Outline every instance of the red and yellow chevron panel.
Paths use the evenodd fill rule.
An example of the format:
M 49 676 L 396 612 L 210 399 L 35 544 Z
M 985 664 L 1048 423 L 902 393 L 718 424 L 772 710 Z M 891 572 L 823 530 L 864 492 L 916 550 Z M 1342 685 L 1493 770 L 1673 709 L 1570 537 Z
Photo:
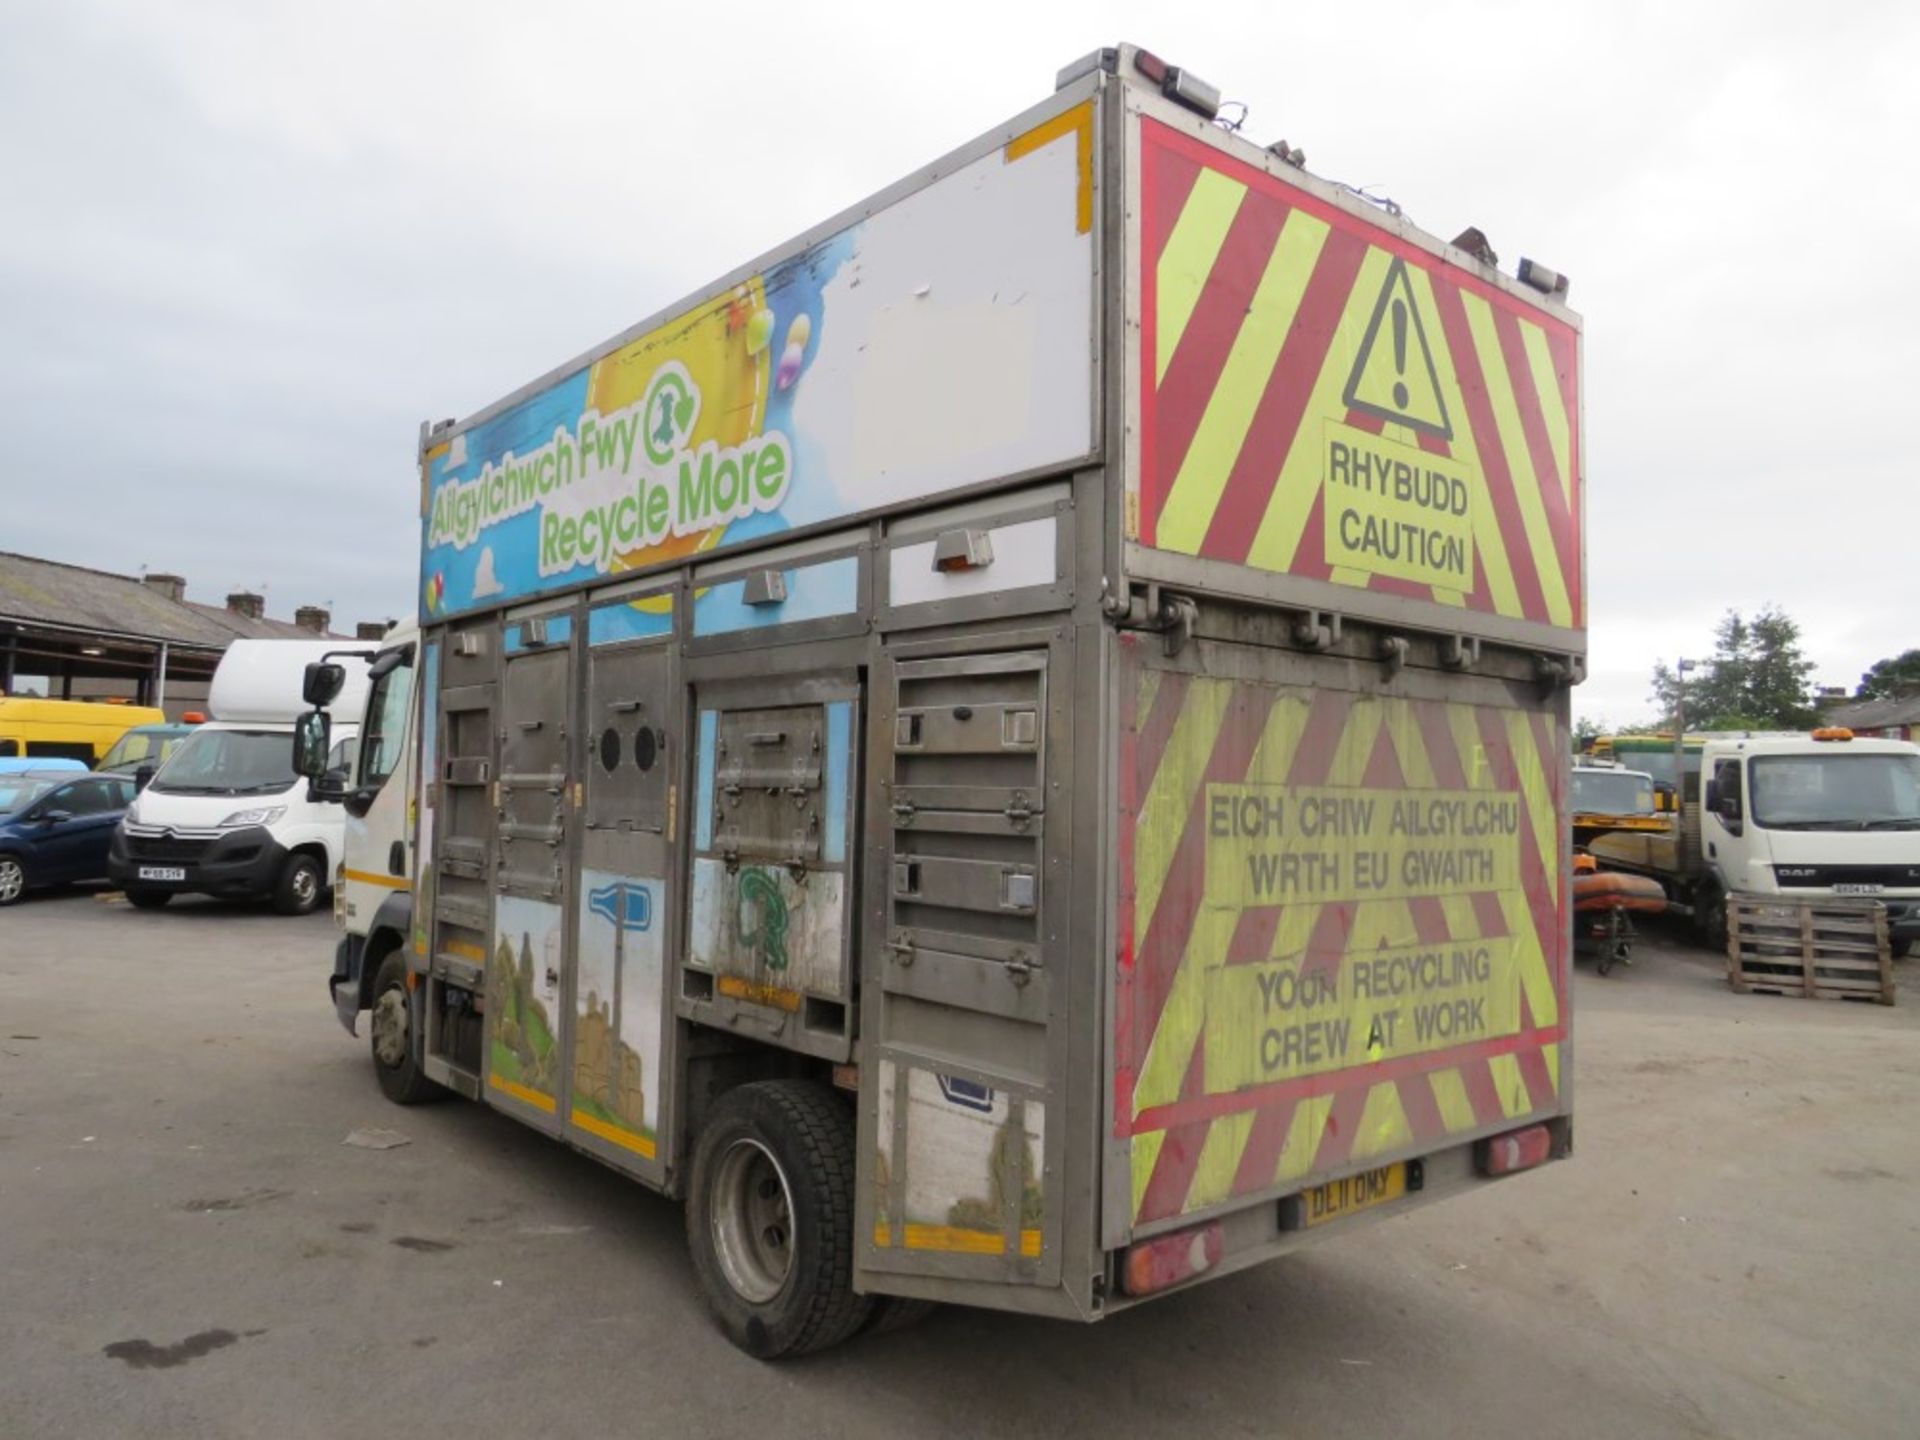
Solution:
M 1147 1224 L 1267 1193 L 1284 1193 L 1330 1171 L 1433 1151 L 1463 1136 L 1558 1113 L 1566 1008 L 1567 865 L 1561 852 L 1567 736 L 1550 712 L 1423 700 L 1156 669 L 1157 649 L 1123 637 L 1121 793 L 1121 952 L 1117 991 L 1115 1129 L 1130 1144 L 1134 1224 Z
M 1378 227 L 1153 120 L 1141 119 L 1141 443 L 1139 508 L 1128 507 L 1135 539 L 1159 549 L 1573 629 L 1584 628 L 1577 332 L 1573 326 Z

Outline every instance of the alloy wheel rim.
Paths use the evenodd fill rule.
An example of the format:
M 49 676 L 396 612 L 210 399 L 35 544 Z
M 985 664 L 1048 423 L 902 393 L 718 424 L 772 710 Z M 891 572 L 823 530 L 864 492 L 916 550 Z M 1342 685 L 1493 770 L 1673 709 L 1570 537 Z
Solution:
M 0 903 L 6 903 L 17 899 L 24 889 L 24 874 L 17 860 L 9 859 L 0 859 Z
M 743 1138 L 734 1141 L 719 1161 L 714 1188 L 711 1225 L 715 1251 L 728 1285 L 751 1304 L 764 1304 L 776 1297 L 787 1283 L 794 1261 L 792 1196 L 786 1177 L 770 1151 L 757 1140 Z

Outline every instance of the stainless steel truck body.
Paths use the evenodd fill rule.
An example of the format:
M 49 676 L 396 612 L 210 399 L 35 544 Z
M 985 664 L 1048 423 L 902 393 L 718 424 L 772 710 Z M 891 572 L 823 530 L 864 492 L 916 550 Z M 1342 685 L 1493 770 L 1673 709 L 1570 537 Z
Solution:
M 363 834 L 380 915 L 344 941 L 334 987 L 345 1019 L 371 1008 L 376 1059 L 396 1099 L 441 1086 L 480 1100 L 688 1203 L 690 1243 L 710 1300 L 734 1341 L 763 1356 L 821 1347 L 918 1298 L 1085 1319 L 1569 1152 L 1567 698 L 1585 657 L 1578 324 L 1552 271 L 1502 275 L 1476 231 L 1453 246 L 1213 122 L 1207 86 L 1141 50 L 1119 46 L 1067 68 L 1054 96 L 1004 126 L 466 420 L 422 427 L 419 678 L 410 763 L 378 771 L 418 779 L 402 835 Z

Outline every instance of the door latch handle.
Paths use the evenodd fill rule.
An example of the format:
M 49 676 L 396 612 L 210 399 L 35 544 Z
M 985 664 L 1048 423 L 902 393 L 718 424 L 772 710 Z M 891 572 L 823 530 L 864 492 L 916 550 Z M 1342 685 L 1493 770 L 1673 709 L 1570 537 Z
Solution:
M 912 965 L 915 958 L 915 948 L 910 938 L 903 937 L 887 941 L 887 948 L 894 952 L 894 962 L 904 967 Z

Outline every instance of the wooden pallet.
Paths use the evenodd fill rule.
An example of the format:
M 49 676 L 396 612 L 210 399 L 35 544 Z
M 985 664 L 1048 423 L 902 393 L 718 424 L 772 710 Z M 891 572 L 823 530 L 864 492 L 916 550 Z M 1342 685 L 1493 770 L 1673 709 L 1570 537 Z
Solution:
M 1782 900 L 1771 897 L 1733 896 L 1727 900 L 1729 985 L 1737 993 L 1763 992 L 1818 998 L 1870 1000 L 1890 1006 L 1896 1001 L 1885 906 L 1873 900 Z

